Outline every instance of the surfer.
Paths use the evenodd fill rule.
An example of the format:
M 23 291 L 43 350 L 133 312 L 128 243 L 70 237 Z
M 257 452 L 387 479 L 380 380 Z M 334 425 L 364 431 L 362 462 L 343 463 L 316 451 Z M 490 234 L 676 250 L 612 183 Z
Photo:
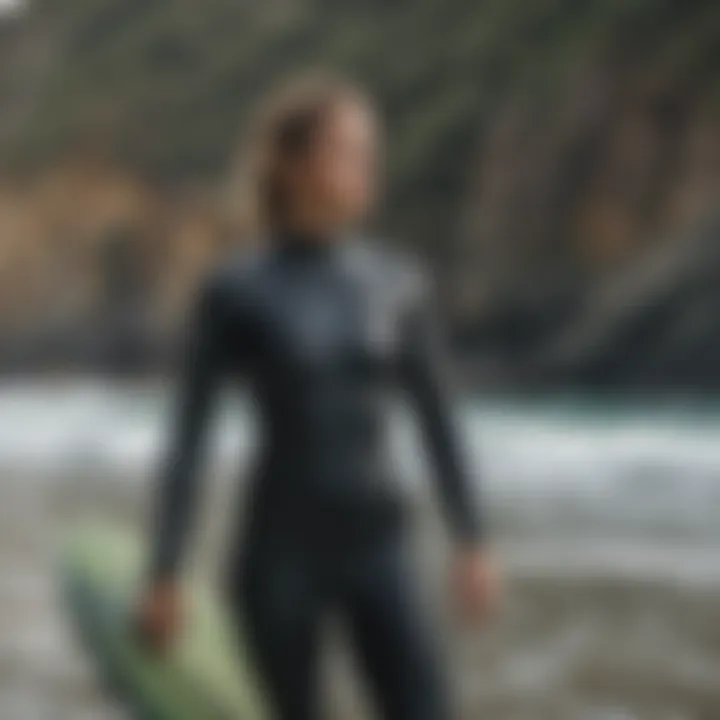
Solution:
M 327 78 L 293 83 L 267 107 L 252 145 L 254 197 L 264 240 L 254 252 L 225 262 L 208 276 L 199 295 L 171 453 L 160 483 L 150 579 L 140 610 L 140 626 L 147 643 L 159 652 L 169 648 L 182 620 L 178 570 L 196 505 L 199 453 L 220 380 L 242 377 L 251 391 L 260 422 L 260 437 L 243 537 L 229 564 L 227 598 L 245 634 L 271 704 L 280 720 L 316 720 L 320 714 L 316 681 L 320 626 L 329 610 L 345 619 L 361 670 L 382 716 L 388 720 L 447 720 L 451 714 L 439 637 L 419 598 L 412 561 L 407 550 L 407 510 L 388 449 L 390 412 L 396 393 L 409 397 L 419 420 L 453 538 L 452 585 L 462 610 L 480 616 L 492 603 L 498 590 L 472 476 L 462 455 L 428 279 L 414 263 L 361 237 L 356 229 L 373 205 L 379 136 L 378 118 L 368 97 L 351 84 Z

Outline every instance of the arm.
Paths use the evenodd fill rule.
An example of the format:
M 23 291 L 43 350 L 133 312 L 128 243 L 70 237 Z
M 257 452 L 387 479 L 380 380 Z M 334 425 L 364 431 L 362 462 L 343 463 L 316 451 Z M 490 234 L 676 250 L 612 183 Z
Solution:
M 425 443 L 435 466 L 435 476 L 439 491 L 454 538 L 460 546 L 471 547 L 479 544 L 483 536 L 483 526 L 480 510 L 476 501 L 472 476 L 470 478 L 455 414 L 454 402 L 448 376 L 449 370 L 445 346 L 426 282 L 422 281 L 419 296 L 412 304 L 407 321 L 405 344 L 405 376 L 423 432 Z
M 153 545 L 150 570 L 152 582 L 157 583 L 173 580 L 178 568 L 196 501 L 198 480 L 197 470 L 205 439 L 212 404 L 221 376 L 223 353 L 222 309 L 219 305 L 216 286 L 209 285 L 201 291 L 184 357 L 181 386 L 169 451 L 160 479 L 157 497 Z

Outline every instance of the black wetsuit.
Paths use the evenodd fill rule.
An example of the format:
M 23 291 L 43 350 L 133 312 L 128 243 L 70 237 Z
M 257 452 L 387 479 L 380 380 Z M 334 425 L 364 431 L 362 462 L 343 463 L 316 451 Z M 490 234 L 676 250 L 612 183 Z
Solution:
M 299 237 L 281 237 L 266 250 L 221 267 L 203 287 L 185 379 L 179 424 L 161 489 L 153 571 L 156 578 L 175 574 L 195 500 L 198 453 L 212 398 L 221 378 L 241 376 L 251 389 L 260 419 L 261 435 L 242 552 L 235 553 L 231 567 L 232 603 L 243 615 L 247 633 L 279 718 L 286 720 L 315 720 L 318 716 L 315 676 L 319 620 L 327 607 L 335 608 L 347 619 L 363 670 L 384 717 L 393 720 L 447 720 L 447 700 L 433 633 L 421 614 L 411 568 L 403 548 L 405 506 L 388 447 L 388 421 L 397 390 L 406 389 L 417 410 L 451 527 L 460 541 L 475 542 L 481 533 L 479 514 L 461 456 L 441 359 L 442 352 L 424 275 L 394 255 L 357 240 L 325 241 Z

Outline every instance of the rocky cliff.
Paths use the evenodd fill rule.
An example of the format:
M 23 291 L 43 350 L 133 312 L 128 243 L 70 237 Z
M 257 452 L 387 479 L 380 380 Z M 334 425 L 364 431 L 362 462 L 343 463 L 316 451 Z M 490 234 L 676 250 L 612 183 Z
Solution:
M 716 326 L 720 308 L 716 255 L 720 185 L 720 5 L 709 0 L 398 0 L 394 3 L 344 0 L 271 0 L 261 5 L 221 0 L 145 0 L 36 0 L 23 15 L 0 23 L 0 306 L 6 361 L 19 367 L 41 357 L 69 363 L 117 361 L 142 366 L 165 355 L 194 274 L 234 237 L 226 183 L 237 138 L 259 93 L 289 69 L 314 63 L 346 69 L 377 91 L 389 121 L 389 196 L 383 221 L 400 243 L 412 245 L 433 262 L 457 339 L 480 379 L 516 385 L 559 383 L 700 387 L 715 386 Z

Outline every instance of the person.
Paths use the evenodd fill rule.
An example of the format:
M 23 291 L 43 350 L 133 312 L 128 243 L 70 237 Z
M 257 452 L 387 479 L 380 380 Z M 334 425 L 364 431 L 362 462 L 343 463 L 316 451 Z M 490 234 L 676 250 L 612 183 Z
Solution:
M 252 145 L 254 195 L 263 241 L 249 253 L 222 263 L 202 284 L 187 361 L 177 425 L 166 471 L 161 478 L 150 578 L 140 611 L 140 629 L 153 649 L 167 651 L 178 631 L 183 609 L 178 580 L 180 561 L 195 509 L 200 448 L 221 378 L 244 378 L 256 406 L 261 430 L 242 539 L 230 554 L 226 598 L 243 629 L 271 707 L 279 720 L 314 720 L 321 715 L 317 676 L 320 627 L 330 609 L 344 618 L 364 676 L 382 717 L 388 720 L 447 720 L 451 712 L 438 633 L 419 599 L 412 556 L 408 551 L 408 510 L 389 453 L 390 410 L 398 393 L 410 399 L 422 427 L 454 541 L 453 587 L 462 610 L 480 615 L 492 603 L 497 587 L 472 475 L 463 456 L 428 278 L 415 263 L 364 238 L 358 230 L 375 200 L 379 133 L 379 118 L 366 94 L 343 80 L 317 78 L 291 83 L 266 110 Z

